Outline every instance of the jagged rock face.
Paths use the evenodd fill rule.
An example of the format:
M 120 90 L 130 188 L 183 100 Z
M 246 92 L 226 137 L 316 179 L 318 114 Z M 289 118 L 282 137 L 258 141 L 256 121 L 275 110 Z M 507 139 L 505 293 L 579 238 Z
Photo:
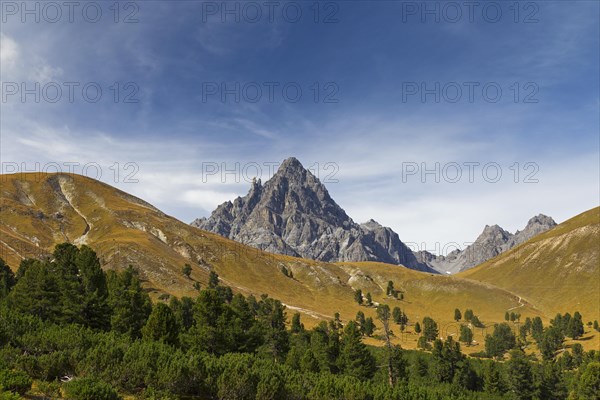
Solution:
M 276 174 L 263 185 L 260 180 L 253 182 L 247 195 L 219 205 L 210 217 L 195 220 L 192 225 L 269 252 L 331 262 L 340 261 L 374 261 L 403 265 L 412 269 L 430 272 L 455 273 L 474 267 L 531 238 L 557 225 L 553 219 L 541 214 L 530 219 L 525 229 L 514 234 L 506 231 L 497 225 L 487 226 L 475 241 L 463 250 L 455 250 L 446 255 L 437 256 L 426 251 L 413 252 L 402 242 L 394 231 L 372 220 L 360 225 L 355 223 L 331 197 L 324 185 L 295 158 L 289 158 L 283 162 Z
M 526 241 L 537 235 L 546 231 L 556 226 L 556 222 L 552 218 L 542 214 L 538 214 L 540 215 L 531 218 L 528 222 L 526 226 L 523 231 L 517 231 L 513 237 L 509 248 L 513 247 Z
M 417 254 L 417 260 L 441 272 L 450 273 L 456 273 L 469 269 L 482 263 L 537 235 L 550 229 L 557 225 L 555 221 L 550 217 L 541 214 L 531 218 L 523 231 L 517 231 L 514 235 L 506 231 L 497 225 L 490 226 L 486 226 L 484 230 L 474 242 L 463 250 L 455 250 L 445 256 L 444 255 L 436 256 L 426 251 L 422 251 Z
M 419 262 L 411 251 L 390 228 L 384 227 L 372 220 L 362 225 L 356 224 L 330 196 L 324 185 L 295 158 L 291 158 L 284 161 L 275 175 L 263 185 L 260 181 L 253 182 L 249 192 L 245 197 L 221 204 L 208 219 L 197 219 L 191 224 L 202 229 L 214 232 L 242 243 L 274 253 L 285 254 L 324 261 L 376 261 L 394 264 L 401 264 L 409 268 L 425 271 L 435 272 L 426 265 Z

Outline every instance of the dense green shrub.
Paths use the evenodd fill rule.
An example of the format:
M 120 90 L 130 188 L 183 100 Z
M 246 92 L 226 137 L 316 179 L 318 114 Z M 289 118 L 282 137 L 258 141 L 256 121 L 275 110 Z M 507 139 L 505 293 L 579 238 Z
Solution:
M 20 394 L 25 394 L 31 387 L 32 381 L 26 373 L 19 371 L 5 369 L 0 371 L 0 390 L 12 392 Z
M 95 378 L 83 377 L 71 381 L 64 385 L 66 398 L 68 399 L 81 400 L 119 400 L 120 398 L 112 386 L 96 379 Z
M 36 381 L 37 391 L 41 394 L 46 398 L 51 399 L 60 397 L 60 384 L 56 381 L 51 382 L 41 381 Z
M 20 395 L 12 392 L 10 392 L 2 391 L 0 388 L 0 400 L 21 400 L 22 398 Z

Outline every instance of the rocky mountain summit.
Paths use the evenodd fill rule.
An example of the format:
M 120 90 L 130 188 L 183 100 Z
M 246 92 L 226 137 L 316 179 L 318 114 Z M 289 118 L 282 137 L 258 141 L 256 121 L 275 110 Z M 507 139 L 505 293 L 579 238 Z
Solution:
M 209 218 L 195 220 L 192 225 L 257 248 L 270 252 L 330 262 L 341 261 L 376 261 L 394 264 L 400 264 L 412 269 L 431 272 L 437 272 L 425 264 L 418 262 L 412 251 L 402 242 L 394 231 L 372 220 L 360 225 L 354 222 L 338 204 L 332 199 L 324 185 L 295 158 L 289 158 L 283 162 L 274 176 L 263 185 L 260 180 L 254 181 L 247 195 L 219 205 Z
M 285 160 L 274 175 L 264 184 L 259 180 L 253 181 L 247 195 L 219 205 L 209 218 L 196 219 L 191 225 L 268 252 L 295 256 L 329 262 L 344 261 L 375 261 L 406 266 L 411 269 L 430 272 L 455 273 L 471 268 L 555 226 L 554 219 L 541 214 L 531 219 L 524 230 L 511 234 L 497 225 L 487 226 L 474 243 L 462 250 L 456 250 L 446 255 L 437 256 L 426 251 L 413 252 L 400 239 L 397 233 L 372 219 L 362 224 L 356 224 L 331 197 L 323 184 L 294 157 Z
M 475 241 L 463 250 L 455 250 L 446 255 L 436 256 L 426 251 L 421 251 L 416 254 L 418 261 L 423 263 L 443 273 L 457 273 L 469 269 L 486 261 L 526 241 L 535 236 L 552 228 L 558 224 L 550 217 L 540 214 L 529 220 L 526 226 L 522 231 L 518 231 L 513 234 L 496 225 L 491 226 L 487 225 Z

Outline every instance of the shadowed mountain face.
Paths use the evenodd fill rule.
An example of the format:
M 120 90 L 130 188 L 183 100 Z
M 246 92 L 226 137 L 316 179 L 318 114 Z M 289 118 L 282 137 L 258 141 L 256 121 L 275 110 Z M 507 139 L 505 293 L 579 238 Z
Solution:
M 276 174 L 262 186 L 260 181 L 253 182 L 247 195 L 222 204 L 216 209 L 208 219 L 196 219 L 192 225 L 257 248 L 270 252 L 330 262 L 341 261 L 375 261 L 393 264 L 400 264 L 412 269 L 431 272 L 436 272 L 423 263 L 419 262 L 411 251 L 390 228 L 384 227 L 372 220 L 362 225 L 356 224 L 331 197 L 324 185 L 295 158 L 289 158 L 283 162 Z
M 463 250 L 454 250 L 444 257 L 443 255 L 437 256 L 425 251 L 417 252 L 417 259 L 421 262 L 441 272 L 448 273 L 456 273 L 467 270 L 495 257 L 543 232 L 553 228 L 558 224 L 550 217 L 541 214 L 530 219 L 527 225 L 524 229 L 513 234 L 503 229 L 499 225 L 486 226 L 483 231 L 474 242 Z

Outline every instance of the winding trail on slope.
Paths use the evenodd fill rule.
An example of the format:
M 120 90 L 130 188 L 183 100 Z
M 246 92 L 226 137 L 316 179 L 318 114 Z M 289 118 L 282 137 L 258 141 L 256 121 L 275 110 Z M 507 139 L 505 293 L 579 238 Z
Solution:
M 320 319 L 324 318 L 329 320 L 334 318 L 333 317 L 316 311 L 304 308 L 292 306 L 283 302 L 281 303 L 288 309 L 300 312 L 310 316 L 316 319 Z M 234 283 L 226 279 L 218 278 L 224 283 L 230 286 L 246 292 L 250 294 L 254 294 L 254 291 L 248 288 Z
M 518 301 L 519 305 L 508 309 L 507 311 L 509 311 L 517 309 L 525 306 L 525 303 L 522 302 L 522 297 L 520 296 L 516 296 L 518 297 Z
M 73 198 L 74 199 L 72 191 L 66 186 L 67 182 L 61 178 L 59 181 L 60 188 L 63 195 L 68 202 L 71 207 L 85 222 L 85 226 L 83 234 L 79 237 L 73 240 L 73 243 L 76 245 L 87 244 L 87 236 L 91 229 L 91 224 L 85 216 L 74 204 Z

